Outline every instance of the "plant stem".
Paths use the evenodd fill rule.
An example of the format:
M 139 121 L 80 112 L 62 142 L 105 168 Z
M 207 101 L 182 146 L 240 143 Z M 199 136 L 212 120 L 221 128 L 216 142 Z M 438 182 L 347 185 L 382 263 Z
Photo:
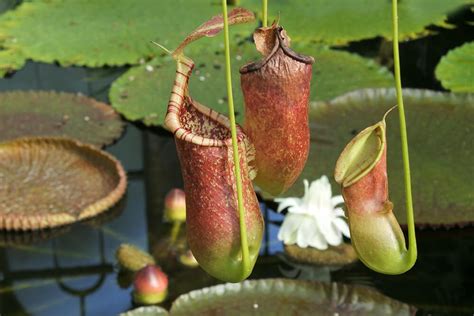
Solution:
M 172 246 L 175 243 L 179 234 L 180 229 L 182 225 L 182 222 L 177 221 L 179 222 L 174 222 L 172 227 L 171 234 L 171 239 L 170 239 Z
M 267 0 L 262 0 L 262 25 L 263 27 L 267 27 L 268 24 L 267 19 L 267 9 L 268 7 Z
M 227 4 L 226 0 L 222 0 L 222 4 L 224 23 L 224 36 L 226 72 L 226 79 L 228 99 L 228 106 L 232 140 L 234 167 L 234 171 L 236 182 L 238 205 L 240 230 L 242 257 L 243 268 L 242 272 L 245 273 L 250 267 L 249 251 L 247 237 L 247 233 L 245 219 L 245 212 L 243 202 L 242 182 L 240 168 L 240 162 L 238 148 L 238 144 L 236 126 L 234 109 L 232 87 L 231 68 L 230 53 L 229 34 L 227 10 Z
M 404 175 L 406 203 L 408 234 L 409 243 L 408 256 L 409 256 L 408 261 L 411 266 L 415 263 L 417 255 L 417 248 L 415 232 L 414 217 L 412 198 L 411 181 L 409 159 L 408 144 L 404 108 L 402 90 L 400 68 L 400 63 L 398 41 L 398 15 L 397 0 L 392 0 L 392 16 L 393 38 L 393 46 L 394 66 L 396 89 L 398 107 L 399 111 L 400 129 Z

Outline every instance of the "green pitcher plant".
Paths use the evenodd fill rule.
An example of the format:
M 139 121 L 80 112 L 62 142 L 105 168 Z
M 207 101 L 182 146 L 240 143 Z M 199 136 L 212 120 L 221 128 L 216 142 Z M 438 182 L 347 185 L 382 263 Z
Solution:
M 397 0 L 392 1 L 393 46 L 395 75 L 400 124 L 404 172 L 409 249 L 406 247 L 404 235 L 392 211 L 394 206 L 389 200 L 386 155 L 387 147 L 385 118 L 390 110 L 386 113 L 381 121 L 363 130 L 351 140 L 344 149 L 337 161 L 335 169 L 335 179 L 341 186 L 346 206 L 352 243 L 361 261 L 367 266 L 377 272 L 388 274 L 401 274 L 412 268 L 417 258 L 417 251 L 412 200 L 406 127 L 401 85 L 398 46 Z

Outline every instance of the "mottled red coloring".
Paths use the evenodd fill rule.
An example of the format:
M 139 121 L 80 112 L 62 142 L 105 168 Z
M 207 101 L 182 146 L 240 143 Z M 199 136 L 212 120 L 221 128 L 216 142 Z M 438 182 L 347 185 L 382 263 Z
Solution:
M 229 128 L 210 116 L 220 117 L 221 121 L 224 117 L 187 98 L 185 103 L 180 112 L 182 126 L 189 134 L 204 137 L 205 142 L 217 141 L 215 146 L 209 146 L 182 139 L 176 138 L 176 144 L 181 167 L 186 195 L 187 214 L 186 218 L 188 239 L 192 252 L 202 268 L 214 277 L 227 281 L 236 282 L 246 278 L 251 271 L 244 272 L 242 268 L 239 218 L 232 146 Z M 258 255 L 263 232 L 263 219 L 260 212 L 259 205 L 251 180 L 251 176 L 255 171 L 251 165 L 253 158 L 253 149 L 242 130 L 238 127 L 238 142 L 242 182 L 248 241 L 252 266 L 255 262 Z M 189 140 L 194 138 L 187 136 Z
M 308 106 L 313 58 L 298 54 L 289 48 L 289 39 L 282 28 L 275 25 L 269 28 L 262 28 L 256 31 L 255 37 L 257 48 L 265 57 L 260 61 L 246 65 L 240 70 L 241 76 L 241 84 L 245 101 L 245 119 L 244 128 L 246 133 L 256 148 L 256 162 L 258 173 L 255 182 L 261 189 L 276 196 L 286 191 L 296 180 L 305 166 L 309 151 L 310 139 L 308 121 Z
M 347 187 L 343 187 L 342 191 L 346 206 L 349 211 L 358 214 L 368 214 L 386 211 L 385 206 L 388 201 L 388 183 L 386 167 L 386 145 L 385 143 L 382 155 L 380 159 L 369 173 L 353 184 Z

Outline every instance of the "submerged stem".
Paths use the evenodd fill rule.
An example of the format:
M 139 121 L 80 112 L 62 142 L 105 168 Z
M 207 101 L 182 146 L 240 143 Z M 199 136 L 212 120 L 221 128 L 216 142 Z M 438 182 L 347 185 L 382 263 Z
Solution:
M 407 135 L 402 90 L 400 68 L 400 63 L 398 41 L 398 15 L 397 0 L 392 0 L 392 16 L 393 38 L 393 46 L 394 68 L 396 88 L 398 108 L 399 109 L 400 131 L 402 149 L 402 153 L 404 172 L 407 220 L 409 245 L 407 263 L 407 270 L 413 266 L 417 257 L 417 248 L 415 232 L 414 217 L 412 198 L 410 168 Z
M 222 4 L 224 23 L 224 36 L 226 72 L 226 79 L 228 98 L 229 117 L 231 130 L 233 152 L 234 170 L 236 182 L 239 217 L 240 231 L 242 254 L 242 260 L 243 268 L 242 272 L 244 275 L 250 267 L 249 248 L 248 249 L 247 233 L 245 219 L 245 212 L 243 202 L 242 182 L 240 168 L 240 162 L 238 148 L 238 144 L 235 119 L 232 88 L 231 69 L 230 53 L 229 34 L 228 22 L 227 7 L 227 0 L 222 0 Z
M 267 9 L 268 7 L 267 0 L 262 0 L 262 25 L 263 27 L 267 27 L 268 23 L 267 20 Z

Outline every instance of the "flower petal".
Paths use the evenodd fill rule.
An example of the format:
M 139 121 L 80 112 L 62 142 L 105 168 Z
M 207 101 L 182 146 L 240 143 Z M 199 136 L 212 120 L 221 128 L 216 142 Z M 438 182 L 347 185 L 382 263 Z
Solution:
M 278 239 L 284 242 L 284 244 L 289 244 L 287 245 L 295 244 L 297 239 L 297 232 L 301 224 L 301 220 L 300 215 L 287 214 L 279 231 L 278 235 Z
M 350 238 L 350 232 L 348 224 L 344 219 L 340 218 L 337 218 L 333 220 L 333 224 L 341 231 L 343 235 L 349 238 Z
M 325 250 L 328 248 L 328 244 L 325 239 L 321 232 L 318 229 L 316 224 L 315 222 L 315 226 L 313 228 L 313 233 L 311 237 L 310 236 L 309 245 L 312 247 L 321 250 Z
M 308 247 L 311 238 L 313 234 L 313 230 L 317 227 L 315 227 L 314 219 L 310 216 L 306 216 L 306 218 L 302 221 L 297 234 L 297 245 L 302 248 L 304 248 Z
M 340 231 L 333 225 L 331 220 L 327 221 L 318 221 L 318 226 L 321 232 L 328 243 L 329 244 L 333 246 L 336 246 L 342 243 L 342 235 Z
M 344 200 L 342 195 L 338 195 L 336 196 L 335 196 L 331 198 L 332 206 L 335 207 L 340 204 L 344 203 Z
M 300 199 L 295 197 L 291 197 L 289 198 L 277 198 L 273 200 L 278 203 L 279 203 L 279 205 L 277 211 L 277 212 L 281 212 L 284 209 L 291 206 L 299 206 L 300 204 Z
M 335 217 L 341 217 L 345 218 L 346 217 L 345 214 L 344 210 L 341 208 L 336 208 L 333 213 Z

